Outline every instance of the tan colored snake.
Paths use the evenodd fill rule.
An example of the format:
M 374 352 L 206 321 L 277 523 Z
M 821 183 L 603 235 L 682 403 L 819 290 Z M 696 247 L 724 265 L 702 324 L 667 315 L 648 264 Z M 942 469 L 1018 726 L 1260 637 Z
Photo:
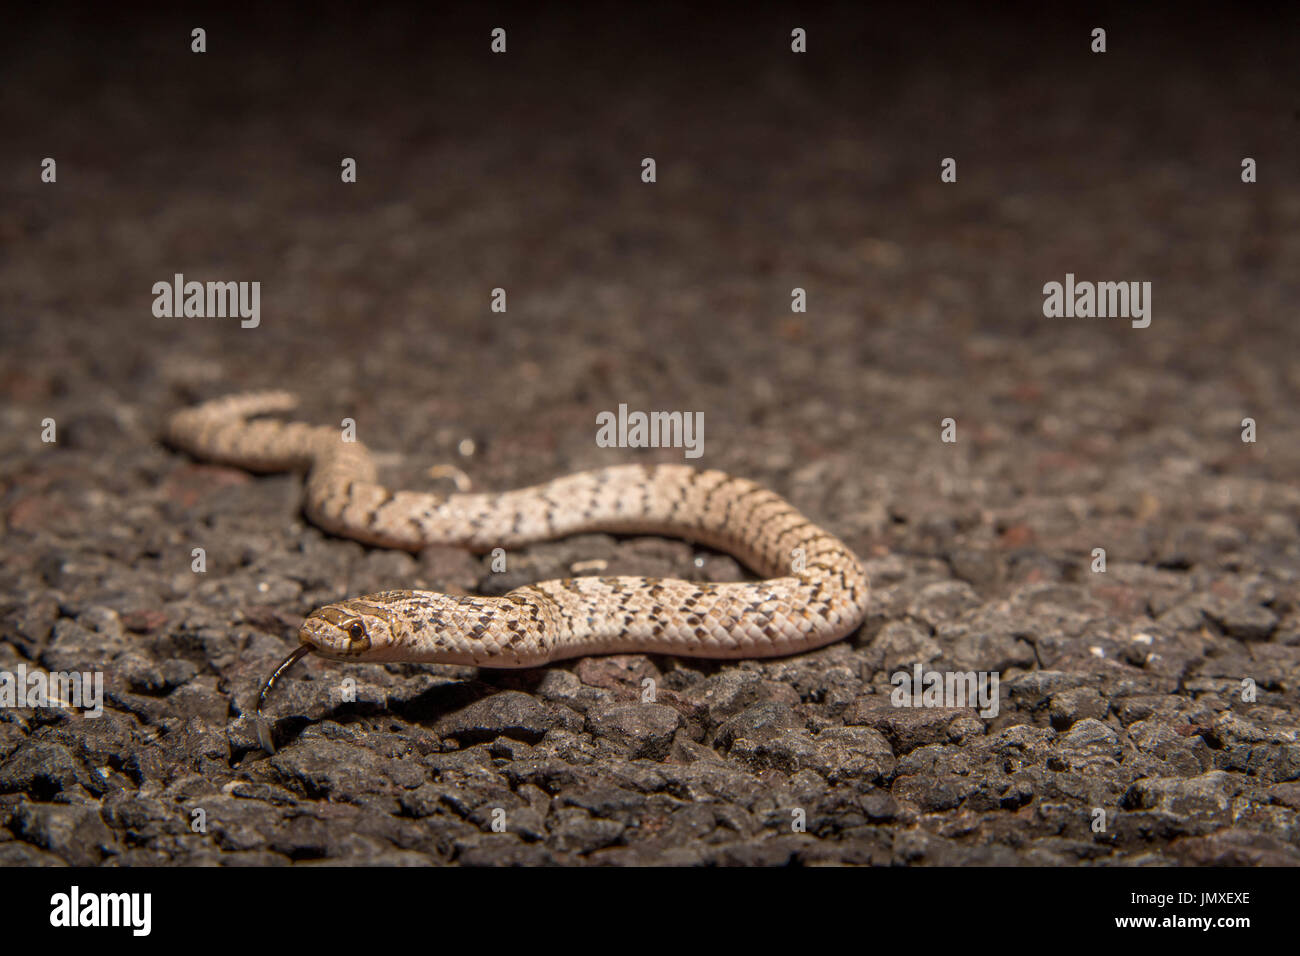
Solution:
M 571 474 L 534 487 L 506 492 L 449 495 L 390 490 L 378 483 L 375 463 L 362 443 L 344 441 L 338 428 L 249 417 L 294 408 L 296 399 L 284 391 L 232 395 L 177 412 L 168 423 L 169 442 L 199 458 L 258 472 L 308 469 L 305 513 L 324 530 L 374 545 L 415 551 L 430 544 L 456 545 L 481 553 L 584 532 L 661 535 L 683 538 L 733 554 L 764 579 L 750 583 L 705 583 L 643 577 L 574 577 L 519 587 L 500 597 L 453 596 L 429 591 L 392 590 L 327 605 L 313 612 L 300 627 L 300 645 L 266 682 L 261 698 L 284 670 L 309 650 L 335 660 L 358 662 L 420 662 L 502 668 L 531 667 L 574 656 L 629 652 L 715 658 L 754 658 L 786 655 L 823 646 L 854 632 L 865 615 L 870 588 L 858 559 L 840 540 L 808 520 L 780 496 L 750 480 L 681 465 L 623 465 Z

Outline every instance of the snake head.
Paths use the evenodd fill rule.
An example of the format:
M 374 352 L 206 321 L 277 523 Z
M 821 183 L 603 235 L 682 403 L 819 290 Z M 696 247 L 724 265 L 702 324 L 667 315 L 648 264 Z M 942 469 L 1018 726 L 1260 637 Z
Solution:
M 403 632 L 382 606 L 366 597 L 323 606 L 307 617 L 300 627 L 299 640 L 324 657 L 344 661 L 375 661 L 394 660 L 401 656 Z

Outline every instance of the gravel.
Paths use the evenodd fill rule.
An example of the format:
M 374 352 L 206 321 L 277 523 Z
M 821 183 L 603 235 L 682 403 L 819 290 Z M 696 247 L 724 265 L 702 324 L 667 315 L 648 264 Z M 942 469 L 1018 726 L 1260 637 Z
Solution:
M 489 62 L 480 24 L 300 26 L 273 12 L 213 25 L 211 51 L 200 59 L 158 24 L 64 33 L 54 15 L 29 14 L 0 93 L 6 140 L 0 184 L 0 668 L 103 673 L 103 716 L 60 707 L 0 708 L 0 865 L 569 864 L 1300 865 L 1300 331 L 1296 324 L 1300 210 L 1282 30 L 1243 11 L 1226 37 L 1191 23 L 1182 39 L 1151 14 L 1116 15 L 1106 60 L 1091 59 L 1074 28 L 988 14 L 975 36 L 902 16 L 889 30 L 808 18 L 810 53 L 789 54 L 785 18 L 756 15 L 720 37 L 673 10 L 555 24 L 520 16 L 506 58 Z M 297 623 L 320 603 L 394 586 L 489 594 L 573 570 L 735 580 L 736 562 L 682 543 L 591 535 L 510 552 L 506 571 L 450 548 L 398 555 L 327 536 L 302 518 L 299 476 L 257 476 L 186 459 L 158 441 L 167 414 L 202 397 L 267 386 L 296 391 L 311 422 L 354 420 L 395 487 L 442 488 L 428 469 L 452 462 L 489 490 L 624 461 L 682 461 L 681 451 L 598 448 L 594 415 L 612 408 L 701 410 L 706 418 L 704 465 L 762 480 L 847 540 L 870 570 L 874 601 L 862 630 L 837 645 L 791 659 L 731 663 L 626 655 L 518 672 L 305 660 L 277 688 L 267 710 L 278 752 L 263 752 L 251 716 L 260 682 L 293 645 Z M 1086 278 L 1154 281 L 1153 324 L 1042 317 L 1040 287 L 1069 271 Z M 263 282 L 261 324 L 153 317 L 149 288 L 174 275 Z M 891 677 L 921 671 L 998 673 L 998 706 L 897 707 Z M 959 183 L 938 183 L 940 158 L 959 157 Z M 343 155 L 358 156 L 358 183 L 337 181 Z M 57 184 L 37 181 L 45 155 L 59 158 Z M 1239 181 L 1244 155 L 1259 160 L 1259 183 Z M 658 183 L 639 181 L 644 155 L 658 158 Z M 790 313 L 791 288 L 808 290 L 809 312 Z M 488 311 L 497 286 L 508 289 L 508 313 Z M 1240 441 L 1244 417 L 1256 419 L 1258 442 Z M 939 440 L 950 415 L 959 440 Z

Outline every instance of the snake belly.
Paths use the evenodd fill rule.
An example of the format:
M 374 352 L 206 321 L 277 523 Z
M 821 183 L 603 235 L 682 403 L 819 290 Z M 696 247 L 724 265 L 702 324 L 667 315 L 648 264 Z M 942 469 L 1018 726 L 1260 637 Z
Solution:
M 498 493 L 435 493 L 391 490 L 378 482 L 376 464 L 362 443 L 343 440 L 340 429 L 252 416 L 290 410 L 297 401 L 285 391 L 231 395 L 174 413 L 166 429 L 170 444 L 199 458 L 256 472 L 307 470 L 305 513 L 321 529 L 372 545 L 416 551 L 428 545 L 454 545 L 479 553 L 588 532 L 674 536 L 732 554 L 760 577 L 761 581 L 714 583 L 636 576 L 566 578 L 517 588 L 499 597 L 459 596 L 419 590 L 392 590 L 327 605 L 310 614 L 299 633 L 302 644 L 329 658 L 357 662 L 401 661 L 500 667 L 531 667 L 566 658 L 609 653 L 643 653 L 726 659 L 784 656 L 820 647 L 853 633 L 865 616 L 870 588 L 860 562 L 843 542 L 808 519 L 778 494 L 748 479 L 682 465 L 622 465 L 573 473 L 533 487 Z

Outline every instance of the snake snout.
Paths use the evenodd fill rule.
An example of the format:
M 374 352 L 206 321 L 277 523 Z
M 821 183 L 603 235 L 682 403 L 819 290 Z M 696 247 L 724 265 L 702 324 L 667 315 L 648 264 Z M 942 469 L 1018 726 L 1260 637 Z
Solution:
M 356 659 L 367 653 L 376 644 L 384 643 L 386 629 L 383 621 L 357 608 L 344 604 L 334 604 L 319 608 L 306 618 L 300 628 L 299 641 L 326 656 L 341 660 Z

